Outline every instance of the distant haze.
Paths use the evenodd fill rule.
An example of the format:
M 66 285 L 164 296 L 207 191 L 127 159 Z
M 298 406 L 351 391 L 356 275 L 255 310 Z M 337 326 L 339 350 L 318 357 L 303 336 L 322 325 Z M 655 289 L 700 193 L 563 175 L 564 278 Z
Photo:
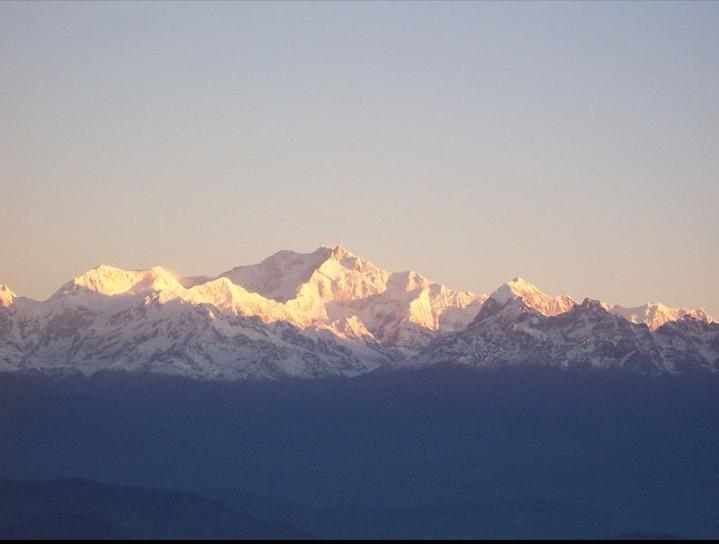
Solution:
M 485 292 L 520 274 L 548 293 L 595 297 L 629 306 L 652 300 L 719 312 L 719 2 L 556 3 L 60 3 L 0 3 L 0 280 L 19 294 L 43 299 L 65 281 L 102 262 L 129 269 L 162 265 L 183 275 L 210 274 L 260 260 L 280 249 L 303 251 L 339 244 L 389 270 L 413 269 L 454 288 Z

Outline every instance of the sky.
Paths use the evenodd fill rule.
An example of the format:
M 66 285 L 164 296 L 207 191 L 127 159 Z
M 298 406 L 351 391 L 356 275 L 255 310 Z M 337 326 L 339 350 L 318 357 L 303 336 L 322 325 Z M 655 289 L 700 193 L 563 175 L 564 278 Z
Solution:
M 161 264 L 182 275 L 215 274 L 236 265 L 254 263 L 283 248 L 302 252 L 339 244 L 390 271 L 413 270 L 455 288 L 486 292 L 519 275 L 546 291 L 634 306 L 655 299 L 674 306 L 701 307 L 719 315 L 719 2 L 493 3 L 370 2 L 322 3 L 2 2 L 0 6 L 0 280 L 21 295 L 44 299 L 69 279 L 101 263 L 135 269 Z

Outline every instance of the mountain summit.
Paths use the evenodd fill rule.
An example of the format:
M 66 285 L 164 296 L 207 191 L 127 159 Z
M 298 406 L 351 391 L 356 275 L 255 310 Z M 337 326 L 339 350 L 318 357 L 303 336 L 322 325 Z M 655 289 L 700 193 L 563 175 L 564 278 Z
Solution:
M 215 277 L 182 278 L 161 267 L 128 271 L 107 265 L 98 266 L 65 283 L 50 299 L 40 302 L 16 297 L 6 286 L 0 286 L 0 370 L 10 372 L 80 373 L 89 375 L 99 371 L 147 372 L 220 380 L 359 375 L 381 367 L 405 368 L 441 362 L 482 366 L 509 364 L 540 364 L 632 368 L 653 373 L 719 370 L 719 326 L 702 310 L 673 309 L 654 302 L 634 309 L 587 300 L 580 304 L 567 295 L 549 296 L 519 276 L 487 295 L 451 289 L 412 271 L 390 273 L 340 247 L 322 247 L 308 254 L 281 250 L 258 264 L 237 266 Z
M 16 296 L 5 284 L 0 284 L 0 306 L 5 307 L 10 307 L 13 303 Z
M 520 277 L 515 277 L 514 279 L 502 285 L 489 296 L 501 305 L 514 298 L 520 298 L 529 306 L 535 309 L 544 315 L 548 316 L 557 315 L 569 311 L 577 302 L 572 298 L 567 295 L 555 296 L 550 296 L 545 294 L 532 284 Z
M 250 291 L 258 293 L 265 297 L 282 302 L 286 302 L 298 296 L 302 287 L 307 284 L 315 285 L 328 297 L 335 286 L 335 295 L 344 297 L 374 294 L 386 279 L 387 273 L 368 262 L 353 255 L 340 246 L 332 248 L 322 246 L 308 255 L 286 250 L 278 252 L 255 265 L 238 266 L 219 275 L 228 278 L 234 283 L 241 285 Z M 359 278 L 367 282 L 360 286 L 362 293 L 352 292 Z M 339 293 L 340 287 L 345 289 L 344 293 Z
M 85 293 L 89 292 L 109 296 L 113 296 L 125 294 L 132 294 L 147 291 L 171 291 L 181 289 L 181 285 L 172 273 L 159 266 L 153 267 L 147 270 L 129 271 L 106 265 L 100 265 L 71 280 L 56 293 L 57 296 L 80 292 Z

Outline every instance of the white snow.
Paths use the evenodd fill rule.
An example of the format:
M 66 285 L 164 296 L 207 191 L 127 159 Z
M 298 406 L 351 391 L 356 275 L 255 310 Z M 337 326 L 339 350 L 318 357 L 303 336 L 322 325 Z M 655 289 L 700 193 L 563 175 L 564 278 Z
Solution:
M 606 305 L 608 311 L 621 316 L 633 323 L 645 323 L 651 330 L 655 330 L 667 322 L 676 321 L 687 315 L 701 321 L 714 322 L 714 319 L 702 308 L 698 308 L 693 310 L 684 308 L 670 308 L 659 302 L 650 302 L 641 306 L 629 308 L 618 305 Z
M 17 295 L 12 291 L 4 284 L 0 284 L 0 307 L 10 307 L 13 303 L 13 302 Z
M 179 374 L 202 379 L 271 379 L 284 376 L 309 377 L 333 375 L 354 376 L 386 364 L 403 364 L 438 342 L 439 348 L 428 351 L 435 357 L 448 356 L 459 362 L 524 360 L 523 342 L 532 342 L 559 361 L 563 355 L 596 366 L 607 364 L 588 340 L 594 333 L 591 314 L 583 313 L 575 324 L 547 328 L 544 319 L 565 314 L 578 306 L 569 295 L 549 296 L 521 277 L 505 283 L 489 296 L 503 308 L 477 331 L 475 319 L 488 297 L 483 294 L 455 290 L 430 280 L 413 271 L 390 273 L 340 247 L 323 247 L 305 254 L 282 250 L 256 265 L 238 266 L 216 277 L 180 278 L 163 267 L 129 271 L 103 264 L 69 281 L 45 302 L 16 297 L 6 286 L 0 284 L 0 308 L 12 308 L 0 313 L 0 371 L 37 370 L 49 372 L 79 371 L 88 375 L 103 369 Z M 655 342 L 627 327 L 629 338 L 642 350 L 658 349 L 667 356 L 667 369 L 673 368 L 673 361 L 688 349 L 698 361 L 712 358 L 713 332 L 678 332 L 677 340 L 658 335 Z M 688 316 L 707 324 L 713 320 L 702 310 L 672 309 L 655 302 L 635 308 L 596 304 L 599 311 L 603 308 L 634 323 L 646 323 L 652 330 Z
M 557 315 L 569 311 L 577 302 L 568 295 L 553 296 L 547 295 L 527 281 L 520 277 L 517 277 L 512 280 L 504 284 L 489 296 L 501 305 L 505 304 L 510 300 L 516 298 L 522 299 L 525 303 L 545 315 L 550 316 Z

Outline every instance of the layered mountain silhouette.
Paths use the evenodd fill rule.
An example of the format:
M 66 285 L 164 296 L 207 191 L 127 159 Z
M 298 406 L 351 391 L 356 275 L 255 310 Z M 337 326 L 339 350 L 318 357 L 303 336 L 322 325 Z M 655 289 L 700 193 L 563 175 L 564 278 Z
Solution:
M 437 364 L 405 372 L 376 371 L 351 379 L 235 381 L 223 382 L 99 372 L 88 378 L 69 376 L 59 380 L 42 375 L 0 374 L 0 477 L 13 482 L 0 482 L 0 538 L 105 536 L 134 538 L 229 537 L 293 528 L 320 538 L 605 538 L 619 535 L 661 533 L 708 539 L 719 534 L 719 488 L 717 484 L 719 380 L 711 375 L 650 376 L 637 372 L 567 369 L 536 365 L 479 372 L 465 366 Z
M 309 535 L 287 523 L 264 521 L 250 515 L 234 511 L 220 502 L 177 491 L 150 490 L 139 487 L 115 486 L 74 478 L 45 482 L 35 481 L 31 482 L 0 480 L 0 539 L 109 539 L 308 539 Z

